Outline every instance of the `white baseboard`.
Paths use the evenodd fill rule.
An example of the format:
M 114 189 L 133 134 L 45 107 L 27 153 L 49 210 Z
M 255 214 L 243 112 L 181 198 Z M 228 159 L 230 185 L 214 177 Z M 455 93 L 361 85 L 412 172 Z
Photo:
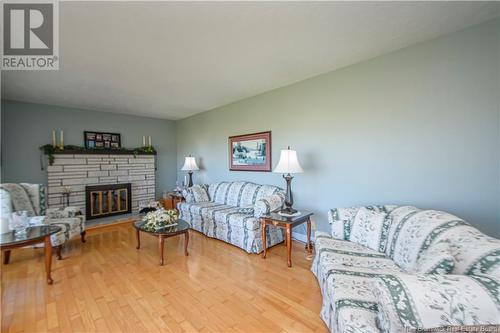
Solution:
M 307 240 L 307 235 L 298 233 L 292 233 L 292 239 L 299 241 L 305 244 L 306 244 Z M 314 242 L 314 238 L 311 234 L 311 242 L 315 243 Z

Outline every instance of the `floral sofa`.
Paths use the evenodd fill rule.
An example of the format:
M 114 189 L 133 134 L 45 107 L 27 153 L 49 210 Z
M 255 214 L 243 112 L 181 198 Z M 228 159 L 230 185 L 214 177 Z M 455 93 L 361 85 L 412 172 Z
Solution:
M 409 206 L 370 206 L 332 209 L 329 213 L 331 233 L 317 232 L 316 237 L 316 253 L 311 270 L 318 279 L 323 298 L 321 316 L 332 332 L 408 332 L 448 326 L 475 325 L 489 325 L 500 330 L 500 305 L 500 240 L 486 236 L 463 220 L 445 212 L 424 210 Z
M 193 229 L 206 235 L 229 243 L 241 248 L 249 253 L 260 253 L 263 249 L 261 239 L 261 227 L 259 217 L 283 206 L 285 196 L 282 189 L 269 185 L 261 185 L 249 182 L 237 181 L 235 182 L 219 182 L 204 186 L 196 185 L 183 191 L 184 202 L 179 203 L 177 207 L 180 213 L 180 217 L 190 223 Z M 284 236 L 282 230 L 276 227 L 269 227 L 267 231 L 267 246 L 269 247 L 284 241 Z
M 85 242 L 85 218 L 78 207 L 67 207 L 62 210 L 58 208 L 46 208 L 46 187 L 42 184 L 36 184 L 22 183 L 18 184 L 10 183 L 0 184 L 0 212 L 2 223 L 8 223 L 8 218 L 13 212 L 20 211 L 26 211 L 28 215 L 30 225 L 45 224 L 51 224 L 61 227 L 61 231 L 51 236 L 51 245 L 56 248 L 58 259 L 62 259 L 61 251 L 64 244 L 70 239 L 80 234 L 82 242 Z

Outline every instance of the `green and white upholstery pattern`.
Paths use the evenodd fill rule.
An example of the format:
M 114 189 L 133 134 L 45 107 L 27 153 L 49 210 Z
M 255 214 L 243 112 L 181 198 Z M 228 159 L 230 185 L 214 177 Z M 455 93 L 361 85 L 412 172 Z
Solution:
M 414 268 L 409 272 L 412 274 L 450 274 L 453 270 L 455 265 L 455 261 L 453 255 L 451 254 L 449 246 L 447 242 L 439 242 L 426 250 L 422 252 L 418 259 Z
M 281 208 L 283 205 L 285 199 L 283 191 L 272 195 L 266 198 L 262 198 L 256 201 L 254 207 L 254 216 L 258 218 L 271 212 Z
M 210 201 L 202 202 L 180 202 L 177 207 L 180 213 L 180 217 L 190 223 L 192 228 L 210 237 L 218 239 L 240 247 L 249 253 L 262 253 L 261 228 L 259 218 L 263 208 L 257 208 L 256 202 L 266 201 L 270 207 L 281 207 L 285 196 L 280 188 L 268 185 L 260 185 L 248 182 L 221 182 L 208 185 L 208 192 Z M 267 247 L 272 246 L 284 241 L 283 230 L 272 226 L 267 228 Z
M 85 231 L 85 218 L 78 207 L 67 207 L 63 210 L 59 209 L 47 209 L 46 204 L 46 190 L 44 184 L 27 184 L 29 183 L 13 184 L 0 184 L 0 190 L 2 198 L 2 217 L 7 216 L 16 211 L 24 210 L 28 211 L 28 216 L 30 216 L 30 224 L 34 225 L 39 224 L 53 224 L 61 227 L 61 231 L 51 236 L 51 242 L 53 246 L 57 246 L 62 245 L 72 238 L 80 234 Z
M 397 273 L 401 272 L 400 268 L 389 258 L 382 253 L 372 250 L 352 242 L 335 239 L 325 233 L 317 232 L 315 245 L 316 249 L 316 255 L 311 269 L 317 278 L 319 283 L 323 298 L 323 305 L 321 313 L 322 318 L 332 332 L 378 332 L 376 321 L 377 310 L 376 301 L 371 289 L 373 278 L 381 274 L 386 274 L 390 272 Z
M 399 274 L 397 275 L 383 275 L 378 277 L 374 283 L 374 292 L 378 305 L 378 322 L 382 332 L 402 332 L 410 330 L 423 330 L 448 326 L 479 325 L 500 325 L 500 281 L 492 276 L 482 275 L 471 276 L 455 275 L 439 275 L 435 274 L 423 275 L 415 275 Z
M 394 231 L 388 254 L 401 268 L 408 272 L 413 269 L 421 253 L 438 240 L 440 235 L 453 228 L 464 225 L 468 225 L 466 222 L 451 214 L 439 211 L 431 210 L 423 210 L 421 211 L 414 211 L 410 212 L 396 224 L 393 222 L 392 227 Z
M 332 228 L 331 233 L 316 232 L 316 255 L 311 269 L 318 279 L 323 298 L 321 316 L 332 332 L 379 332 L 382 328 L 387 332 L 406 332 L 405 327 L 422 327 L 427 328 L 451 324 L 493 324 L 492 318 L 496 318 L 496 325 L 500 324 L 500 316 L 497 312 L 500 294 L 500 240 L 486 236 L 463 220 L 444 212 L 429 210 L 421 210 L 412 206 L 367 206 L 334 209 L 329 212 L 329 219 Z M 386 279 L 386 293 L 395 292 L 401 283 L 409 294 L 399 293 L 391 305 L 387 295 L 383 304 L 390 304 L 392 313 L 380 314 L 382 305 L 380 293 L 376 294 L 374 286 L 382 279 Z M 400 324 L 408 312 L 417 314 L 417 326 Z M 431 292 L 419 296 L 419 282 L 414 281 L 419 276 L 432 282 L 425 282 L 422 288 L 430 287 Z M 489 299 L 483 304 L 474 298 L 476 294 Z M 486 305 L 490 313 L 476 315 Z M 457 296 L 464 287 L 470 294 Z M 385 237 L 375 237 L 369 233 L 385 234 Z M 477 301 L 480 310 L 470 307 Z M 356 217 L 360 218 L 360 225 L 356 226 Z M 453 281 L 457 276 L 449 274 L 459 274 L 457 283 Z M 384 224 L 380 215 L 385 213 Z M 370 220 L 374 224 L 370 230 Z M 357 227 L 364 229 L 356 232 Z M 366 246 L 374 247 L 377 251 Z
M 209 199 L 206 187 L 205 186 L 195 185 L 191 186 L 193 187 L 186 188 L 182 190 L 183 197 L 184 197 L 186 202 L 191 203 L 207 202 L 210 200 Z
M 344 208 L 339 208 L 333 209 L 328 212 L 328 219 L 331 226 L 332 237 L 339 239 L 350 240 L 355 242 L 359 241 L 365 244 L 369 243 L 372 244 L 371 248 L 378 250 L 384 251 L 387 241 L 390 219 L 388 218 L 381 221 L 376 221 L 378 217 L 387 216 L 398 206 L 392 205 L 383 205 L 379 206 L 359 206 Z M 368 233 L 372 234 L 370 240 L 365 239 L 362 234 Z M 351 237 L 354 228 L 354 235 Z

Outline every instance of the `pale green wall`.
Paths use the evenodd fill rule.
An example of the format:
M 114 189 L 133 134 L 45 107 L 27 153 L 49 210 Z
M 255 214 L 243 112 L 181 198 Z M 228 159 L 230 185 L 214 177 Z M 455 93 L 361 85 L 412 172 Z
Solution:
M 39 147 L 44 144 L 50 143 L 52 129 L 64 129 L 65 144 L 83 146 L 83 130 L 89 130 L 121 133 L 122 146 L 129 148 L 142 146 L 142 135 L 152 135 L 153 146 L 157 149 L 158 169 L 156 173 L 156 195 L 160 197 L 163 190 L 169 190 L 175 187 L 176 169 L 176 151 L 175 122 L 166 120 L 118 114 L 74 109 L 45 105 L 7 101 L 2 101 L 1 125 L 2 145 L 2 165 L 1 182 L 24 182 L 47 183 L 47 172 L 40 169 L 40 156 Z
M 271 173 L 233 172 L 228 171 L 227 136 L 272 130 L 273 166 L 277 163 L 280 149 L 290 145 L 297 150 L 306 173 L 295 176 L 293 187 L 297 208 L 314 210 L 318 229 L 328 229 L 326 215 L 328 208 L 364 204 L 411 204 L 424 208 L 433 208 L 448 211 L 462 217 L 483 231 L 496 237 L 500 236 L 499 143 L 499 39 L 500 21 L 496 20 L 431 41 L 406 48 L 399 51 L 200 114 L 177 122 L 177 170 L 181 167 L 185 155 L 192 154 L 199 159 L 204 170 L 195 174 L 195 183 L 227 180 L 246 180 L 262 183 L 285 185 L 280 175 Z M 178 179 L 182 179 L 183 173 L 178 170 Z

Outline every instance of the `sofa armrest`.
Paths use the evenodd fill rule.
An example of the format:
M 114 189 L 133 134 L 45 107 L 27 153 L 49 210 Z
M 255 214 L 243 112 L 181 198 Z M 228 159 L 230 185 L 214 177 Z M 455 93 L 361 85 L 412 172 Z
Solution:
M 282 207 L 284 203 L 284 196 L 281 194 L 273 194 L 273 195 L 260 199 L 255 202 L 254 209 L 254 217 L 258 218 Z

